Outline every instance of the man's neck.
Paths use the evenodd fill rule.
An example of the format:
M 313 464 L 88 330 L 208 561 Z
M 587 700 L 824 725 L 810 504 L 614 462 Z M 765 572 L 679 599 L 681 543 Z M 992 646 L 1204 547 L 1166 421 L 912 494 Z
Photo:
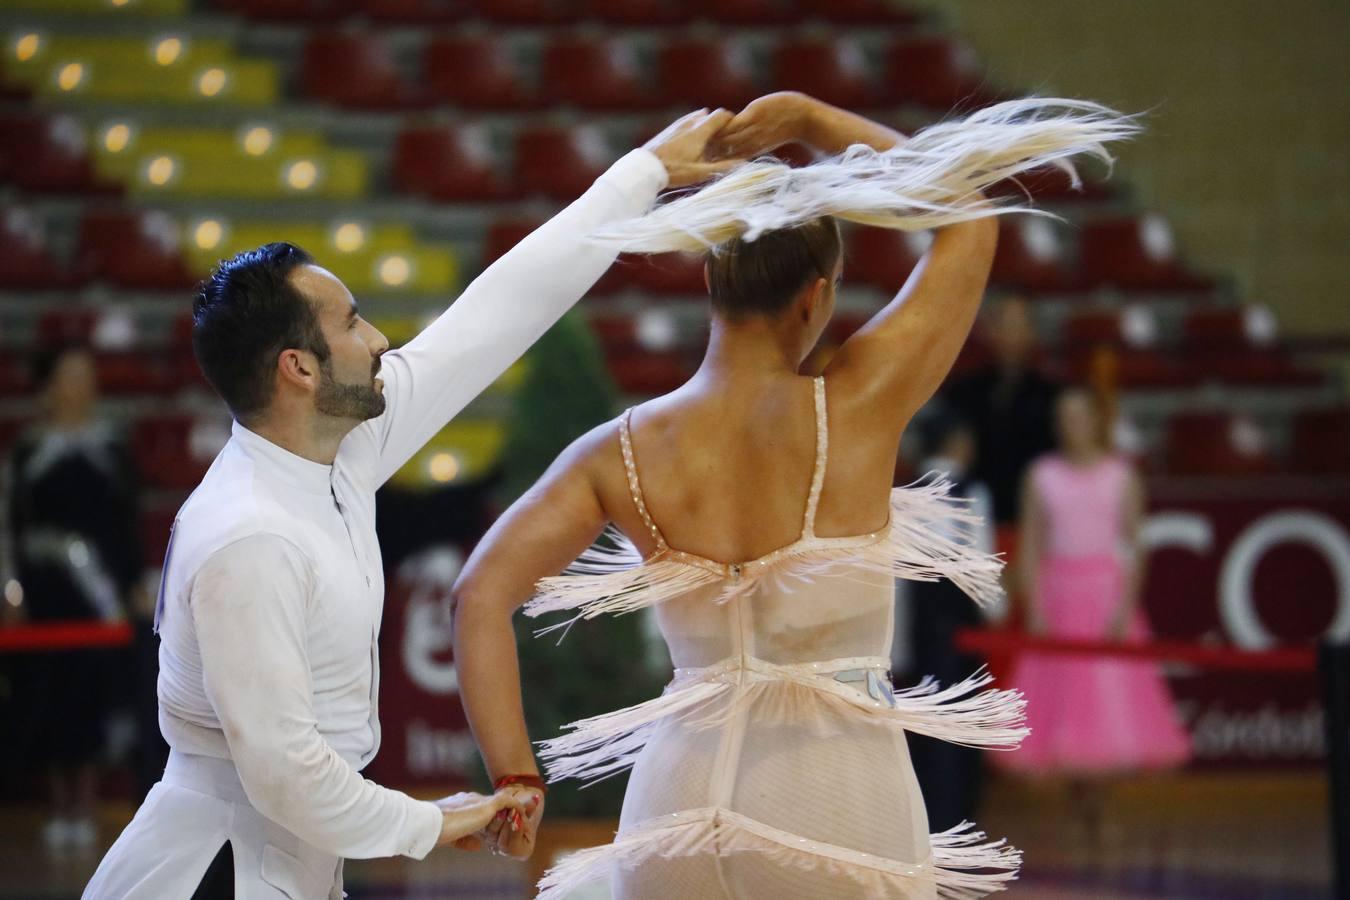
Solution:
M 282 448 L 305 459 L 326 465 L 333 465 L 341 440 L 354 428 L 354 423 L 313 415 L 289 415 L 274 411 L 258 418 L 245 425 L 249 430 Z

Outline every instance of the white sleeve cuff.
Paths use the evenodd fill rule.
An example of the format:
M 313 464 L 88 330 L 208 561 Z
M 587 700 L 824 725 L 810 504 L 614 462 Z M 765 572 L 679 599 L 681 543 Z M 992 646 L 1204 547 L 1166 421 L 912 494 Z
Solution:
M 645 193 L 653 197 L 667 186 L 669 177 L 664 165 L 652 152 L 641 147 L 627 153 L 613 164 L 598 180 L 614 187 L 626 195 Z
M 418 860 L 423 860 L 436 845 L 440 838 L 442 829 L 443 815 L 439 807 L 430 801 L 414 801 L 409 813 L 408 823 L 411 840 L 403 855 Z

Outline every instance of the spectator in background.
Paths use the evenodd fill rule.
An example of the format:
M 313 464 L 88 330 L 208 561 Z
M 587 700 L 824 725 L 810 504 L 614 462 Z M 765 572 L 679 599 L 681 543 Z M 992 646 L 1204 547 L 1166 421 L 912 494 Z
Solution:
M 1036 460 L 1025 479 L 1017 572 L 1027 602 L 1027 629 L 1031 634 L 1086 641 L 1145 641 L 1149 634 L 1140 599 L 1146 552 L 1139 538 L 1145 505 L 1142 481 L 1127 460 L 1110 450 L 1108 422 L 1094 393 L 1077 386 L 1061 393 L 1055 409 L 1060 451 Z M 1067 776 L 1088 834 L 1100 836 L 1104 801 L 1101 777 L 1183 764 L 1190 756 L 1190 744 L 1156 664 L 1114 658 L 1027 653 L 1021 655 L 1010 681 L 1026 695 L 1029 735 L 1018 748 L 996 757 L 1006 768 L 1030 774 Z
M 995 356 L 990 364 L 954 382 L 944 393 L 944 399 L 975 428 L 977 455 L 973 475 L 992 491 L 994 518 L 1000 525 L 1015 523 L 1019 515 L 1019 494 L 1022 475 L 1033 460 L 1054 448 L 1053 411 L 1059 385 L 1037 370 L 1035 333 L 1027 301 L 1017 296 L 999 300 L 981 319 L 981 329 Z
M 43 419 L 13 448 L 10 473 L 9 528 L 23 617 L 31 622 L 122 619 L 143 569 L 137 534 L 135 481 L 128 454 L 97 415 L 98 392 L 93 357 L 82 347 L 67 347 L 39 357 L 33 369 L 41 394 Z M 26 685 L 34 755 L 49 767 L 52 815 L 42 834 L 51 849 L 90 847 L 95 841 L 96 762 L 102 748 L 108 677 L 105 650 L 78 649 L 47 653 L 33 659 Z
M 922 676 L 931 676 L 940 684 L 957 684 L 973 674 L 983 663 L 979 658 L 956 649 L 956 631 L 979 626 L 984 618 L 997 610 L 983 610 L 950 580 L 906 582 L 910 610 L 911 670 Z M 909 731 L 911 756 L 928 812 L 930 831 L 940 832 L 976 818 L 982 784 L 982 752 L 976 748 L 945 742 Z M 973 544 L 980 552 L 993 553 L 994 543 L 991 497 L 988 488 L 971 474 L 976 455 L 975 432 L 969 423 L 951 411 L 942 408 L 928 418 L 921 430 L 924 457 L 919 471 L 945 474 L 952 483 L 950 496 L 966 501 L 970 512 L 982 520 L 976 527 Z

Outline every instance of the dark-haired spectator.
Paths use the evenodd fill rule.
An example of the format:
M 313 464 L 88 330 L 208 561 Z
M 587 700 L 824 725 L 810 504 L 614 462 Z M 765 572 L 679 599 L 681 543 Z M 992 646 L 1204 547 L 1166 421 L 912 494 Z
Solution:
M 1016 296 L 995 302 L 980 320 L 980 328 L 995 357 L 988 365 L 952 383 L 943 393 L 943 399 L 973 425 L 977 447 L 973 475 L 986 484 L 992 493 L 994 518 L 1001 525 L 1016 523 L 1020 510 L 1020 487 L 1023 474 L 1034 459 L 1054 448 L 1054 407 L 1059 385 L 1038 369 L 1036 357 L 1036 335 L 1026 300 Z
M 7 600 L 30 622 L 122 619 L 143 568 L 137 528 L 135 474 L 125 449 L 97 413 L 98 389 L 93 357 L 82 347 L 67 347 L 39 356 L 34 365 L 35 382 L 41 391 L 43 419 L 18 441 L 10 462 L 9 528 L 15 572 Z M 42 835 L 49 848 L 88 847 L 95 842 L 96 763 L 102 749 L 104 714 L 111 699 L 105 650 L 75 649 L 46 653 L 31 660 L 24 689 L 27 705 L 25 734 L 30 755 L 47 765 L 53 810 Z

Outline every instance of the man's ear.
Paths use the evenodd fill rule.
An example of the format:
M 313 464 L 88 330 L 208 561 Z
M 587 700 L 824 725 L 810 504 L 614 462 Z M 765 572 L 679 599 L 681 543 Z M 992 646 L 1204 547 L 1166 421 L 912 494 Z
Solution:
M 285 349 L 279 354 L 277 364 L 278 378 L 285 382 L 304 387 L 310 387 L 316 382 L 319 374 L 317 360 L 312 354 L 296 349 Z

